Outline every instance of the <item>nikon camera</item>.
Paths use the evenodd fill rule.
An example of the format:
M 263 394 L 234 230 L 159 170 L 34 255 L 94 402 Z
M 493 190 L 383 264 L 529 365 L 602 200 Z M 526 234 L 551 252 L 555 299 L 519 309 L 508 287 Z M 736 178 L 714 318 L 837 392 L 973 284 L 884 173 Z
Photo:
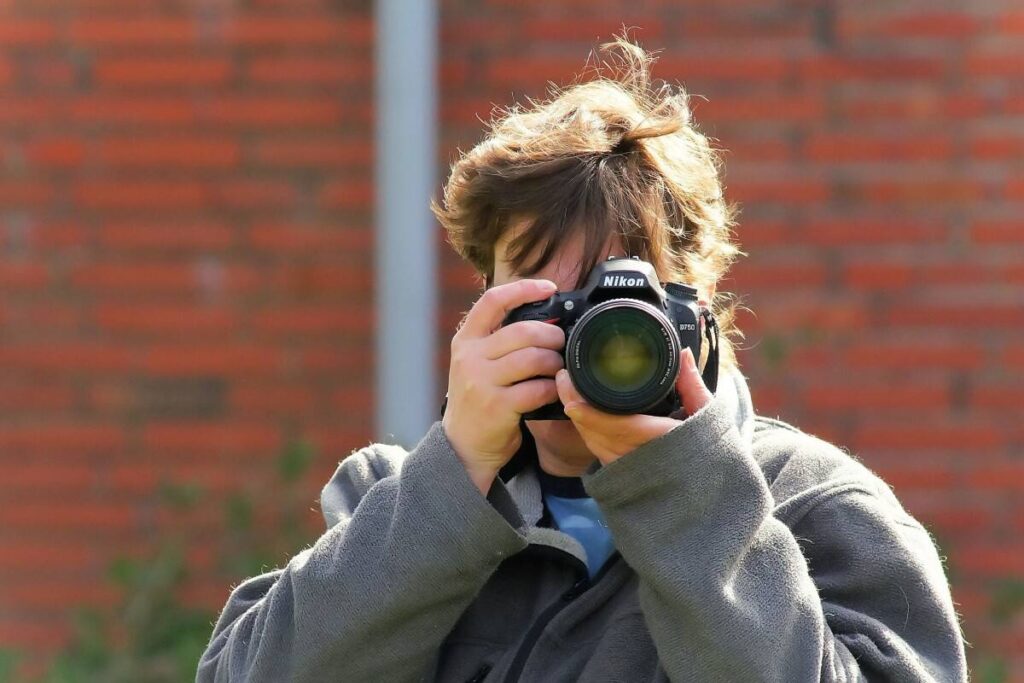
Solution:
M 718 328 L 710 311 L 699 306 L 696 288 L 680 283 L 659 283 L 654 266 L 635 257 L 612 257 L 595 267 L 583 288 L 566 292 L 557 292 L 547 299 L 517 307 L 506 316 L 503 325 L 526 320 L 538 320 L 561 327 L 566 333 L 566 343 L 562 351 L 566 368 L 576 389 L 592 405 L 608 413 L 668 415 L 681 408 L 675 384 L 680 368 L 680 352 L 688 346 L 699 363 L 701 348 L 701 318 L 705 322 L 704 331 L 711 345 L 703 376 L 704 382 L 713 393 L 716 389 L 718 372 Z M 567 419 L 560 400 L 523 415 L 523 420 L 550 420 Z

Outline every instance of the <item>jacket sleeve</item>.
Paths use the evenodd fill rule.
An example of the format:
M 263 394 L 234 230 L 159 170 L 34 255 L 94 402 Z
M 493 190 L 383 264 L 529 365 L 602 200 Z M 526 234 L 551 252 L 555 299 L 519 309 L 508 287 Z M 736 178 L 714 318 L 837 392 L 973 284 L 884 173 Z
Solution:
M 196 681 L 234 681 L 417 680 L 430 665 L 444 639 L 501 561 L 526 547 L 524 522 L 500 479 L 496 479 L 486 498 L 476 489 L 437 422 L 404 460 L 399 471 L 374 483 L 356 503 L 329 516 L 337 521 L 309 548 L 292 558 L 284 568 L 245 581 L 232 590 L 197 669 Z M 366 469 L 368 453 L 356 453 L 342 462 L 330 486 L 335 504 L 358 487 L 359 469 Z
M 805 490 L 791 528 L 774 516 L 775 503 L 764 475 L 722 401 L 717 398 L 671 432 L 584 476 L 584 485 L 600 506 L 621 554 L 639 575 L 639 600 L 663 667 L 672 681 L 967 681 L 962 639 L 945 576 L 930 535 L 902 510 L 881 481 L 857 464 L 862 473 Z M 806 435 L 789 443 L 836 448 Z

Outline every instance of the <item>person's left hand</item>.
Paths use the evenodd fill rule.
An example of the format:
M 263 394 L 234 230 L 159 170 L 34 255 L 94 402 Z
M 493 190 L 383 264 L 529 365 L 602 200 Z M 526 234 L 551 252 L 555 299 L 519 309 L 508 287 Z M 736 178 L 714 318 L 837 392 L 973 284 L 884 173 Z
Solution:
M 565 407 L 564 412 L 572 421 L 588 449 L 605 465 L 619 458 L 646 443 L 671 431 L 682 423 L 680 419 L 642 414 L 628 415 L 619 415 L 607 413 L 588 404 L 573 386 L 566 370 L 562 369 L 556 374 L 556 386 L 560 399 Z M 715 397 L 705 386 L 689 348 L 685 348 L 681 354 L 681 368 L 675 384 L 687 415 L 692 415 L 709 403 Z

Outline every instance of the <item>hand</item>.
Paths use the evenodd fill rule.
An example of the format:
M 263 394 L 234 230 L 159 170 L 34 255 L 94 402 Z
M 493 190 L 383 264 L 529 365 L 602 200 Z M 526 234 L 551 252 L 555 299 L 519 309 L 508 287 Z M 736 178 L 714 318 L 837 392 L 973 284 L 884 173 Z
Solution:
M 559 397 L 565 407 L 564 412 L 572 421 L 588 449 L 605 465 L 621 457 L 642 445 L 671 431 L 683 422 L 679 419 L 641 414 L 631 415 L 619 415 L 607 413 L 588 404 L 574 387 L 567 372 L 563 369 L 556 374 L 556 381 Z M 709 403 L 714 397 L 704 383 L 690 349 L 686 347 L 681 354 L 681 368 L 675 384 L 687 415 L 692 415 Z
M 521 444 L 520 417 L 524 414 L 556 400 L 557 393 L 553 376 L 564 364 L 560 350 L 565 344 L 565 334 L 560 327 L 539 321 L 521 321 L 502 327 L 501 322 L 513 308 L 526 303 L 546 299 L 558 289 L 554 283 L 546 280 L 524 279 L 491 288 L 485 292 L 472 308 L 452 340 L 447 405 L 442 423 L 446 436 L 477 486 L 485 496 L 498 472 L 515 454 Z

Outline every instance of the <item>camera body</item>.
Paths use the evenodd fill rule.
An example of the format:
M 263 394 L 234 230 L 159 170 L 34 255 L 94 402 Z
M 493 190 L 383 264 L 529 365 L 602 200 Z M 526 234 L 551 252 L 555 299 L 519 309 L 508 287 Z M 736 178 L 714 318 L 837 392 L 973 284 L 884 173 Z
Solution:
M 548 299 L 519 306 L 506 316 L 503 325 L 528 320 L 536 320 L 560 326 L 566 333 L 566 343 L 562 351 L 566 368 L 580 394 L 595 407 L 610 413 L 668 415 L 681 407 L 675 386 L 682 348 L 689 347 L 695 359 L 700 359 L 702 326 L 701 319 L 713 323 L 710 313 L 699 306 L 697 288 L 677 283 L 660 283 L 653 265 L 636 257 L 612 257 L 594 268 L 582 289 L 555 293 Z M 560 400 L 523 415 L 523 420 L 548 420 L 567 419 Z M 715 352 L 715 376 L 717 382 L 717 356 Z

